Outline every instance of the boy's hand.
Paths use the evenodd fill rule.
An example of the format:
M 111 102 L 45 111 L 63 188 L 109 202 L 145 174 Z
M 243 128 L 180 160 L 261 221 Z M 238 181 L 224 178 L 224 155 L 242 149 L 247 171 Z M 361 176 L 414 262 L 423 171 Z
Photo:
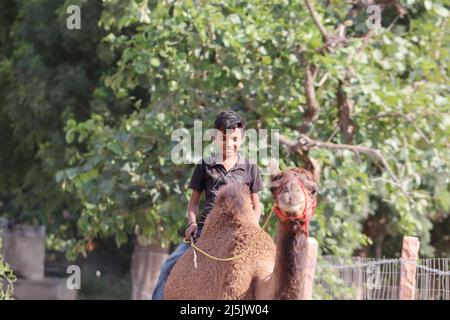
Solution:
M 185 234 L 185 238 L 187 241 L 191 240 L 191 237 L 195 236 L 196 233 L 198 228 L 197 223 L 193 223 L 186 229 Z

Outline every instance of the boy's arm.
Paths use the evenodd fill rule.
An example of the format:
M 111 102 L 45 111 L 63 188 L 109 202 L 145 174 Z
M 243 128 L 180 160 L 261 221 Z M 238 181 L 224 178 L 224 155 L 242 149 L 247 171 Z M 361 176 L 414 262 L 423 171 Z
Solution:
M 261 216 L 261 205 L 259 199 L 258 192 L 262 191 L 264 189 L 263 184 L 263 183 L 259 169 L 257 165 L 253 165 L 251 170 L 252 182 L 250 186 L 252 202 L 253 202 L 253 206 L 257 220 L 258 224 Z
M 196 222 L 196 217 L 198 212 L 199 202 L 201 194 L 201 193 L 195 190 L 192 190 L 192 192 L 188 206 L 187 214 L 188 224 L 190 224 L 194 222 Z
M 252 201 L 253 205 L 253 209 L 254 209 L 258 224 L 261 216 L 261 206 L 258 193 L 252 193 L 251 196 Z

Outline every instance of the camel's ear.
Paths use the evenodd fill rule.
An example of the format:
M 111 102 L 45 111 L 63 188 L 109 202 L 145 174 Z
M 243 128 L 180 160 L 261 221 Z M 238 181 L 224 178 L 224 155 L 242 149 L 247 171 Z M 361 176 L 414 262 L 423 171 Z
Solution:
M 280 183 L 279 179 L 281 174 L 281 171 L 279 167 L 278 160 L 272 158 L 269 163 L 268 168 L 268 172 L 270 177 L 269 188 L 273 194 L 274 190 L 279 187 Z
M 318 162 L 315 159 L 309 158 L 309 162 L 306 167 L 306 171 L 307 170 L 313 175 L 314 181 L 317 183 L 315 184 L 319 184 L 320 178 L 320 166 Z
M 278 160 L 274 159 L 276 158 L 271 158 L 271 159 L 268 166 L 268 172 L 271 177 L 273 177 L 277 175 L 281 172 L 279 168 Z

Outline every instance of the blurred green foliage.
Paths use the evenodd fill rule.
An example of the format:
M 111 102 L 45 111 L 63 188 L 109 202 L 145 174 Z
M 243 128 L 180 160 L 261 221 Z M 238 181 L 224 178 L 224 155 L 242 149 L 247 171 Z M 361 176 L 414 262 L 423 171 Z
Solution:
M 0 237 L 0 300 L 9 300 L 13 298 L 13 291 L 14 293 L 13 283 L 17 280 L 10 266 L 5 262 L 2 254 L 1 254 L 3 247 L 3 242 Z

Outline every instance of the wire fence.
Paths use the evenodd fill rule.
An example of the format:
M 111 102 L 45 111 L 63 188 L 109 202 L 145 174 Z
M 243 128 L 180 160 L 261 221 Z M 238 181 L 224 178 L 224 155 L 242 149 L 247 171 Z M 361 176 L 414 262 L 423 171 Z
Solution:
M 421 259 L 417 266 L 416 285 L 416 300 L 450 300 L 450 259 L 440 258 L 434 259 Z
M 444 258 L 410 260 L 404 259 L 381 259 L 358 257 L 343 258 L 331 256 L 318 257 L 314 280 L 313 299 L 371 300 L 395 300 L 400 299 L 400 284 L 402 264 L 414 265 L 416 270 L 415 293 L 415 300 L 450 300 L 450 259 Z

